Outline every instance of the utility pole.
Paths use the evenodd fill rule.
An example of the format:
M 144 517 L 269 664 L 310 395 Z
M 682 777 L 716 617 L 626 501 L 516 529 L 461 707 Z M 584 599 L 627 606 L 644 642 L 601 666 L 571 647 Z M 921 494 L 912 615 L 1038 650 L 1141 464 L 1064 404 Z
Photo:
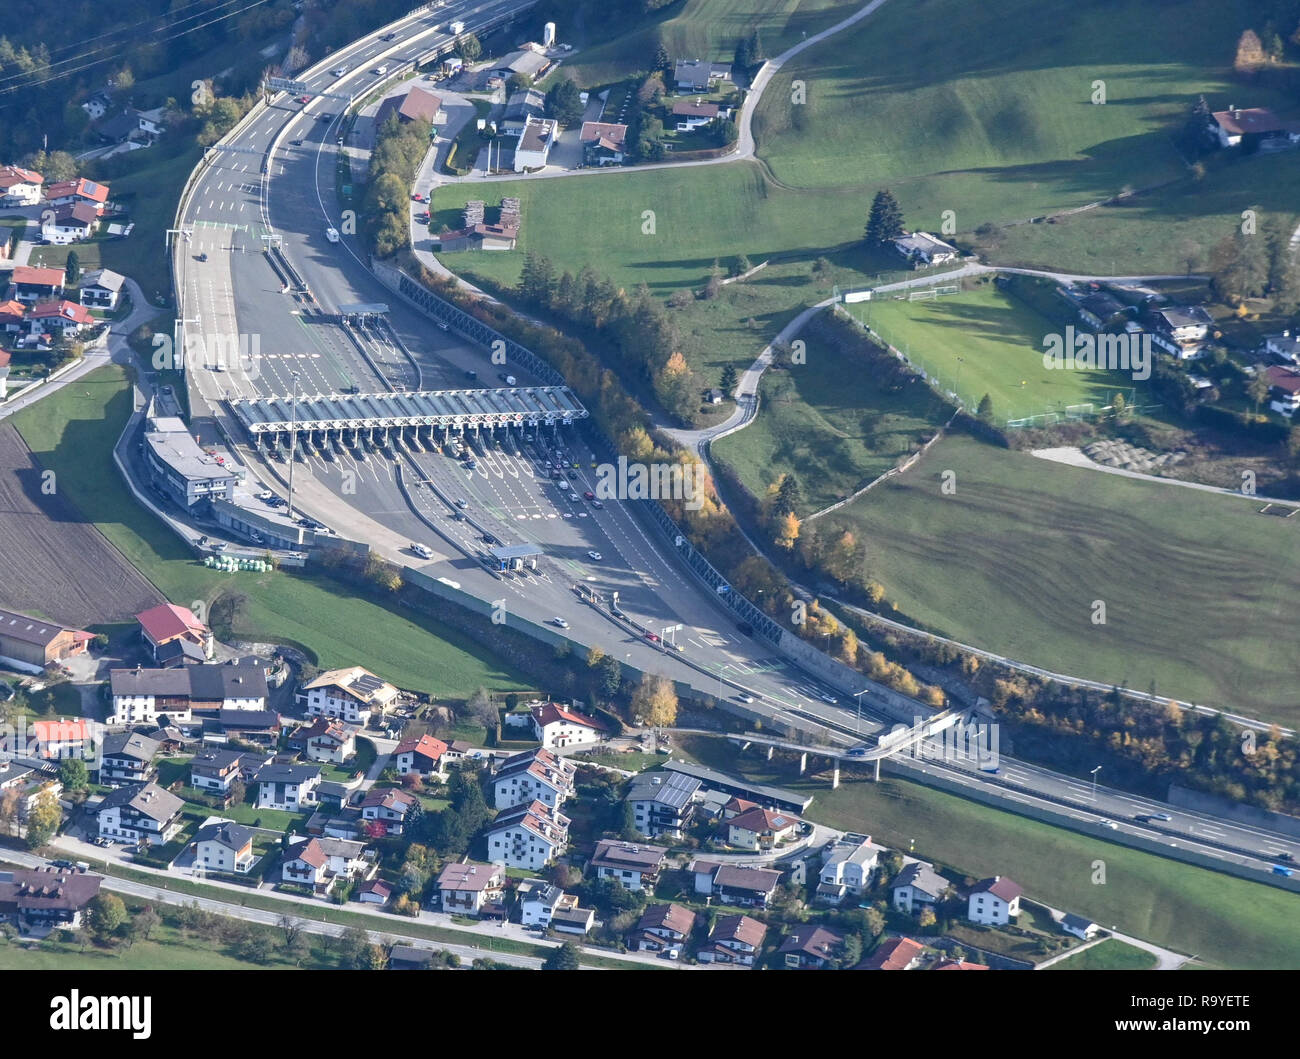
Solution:
M 300 372 L 294 370 L 291 374 L 293 381 L 293 394 L 291 402 L 291 445 L 289 465 L 288 494 L 288 518 L 292 524 L 294 516 L 294 495 L 293 490 L 294 468 L 296 460 L 296 406 L 299 388 Z
M 857 705 L 857 715 L 855 725 L 855 733 L 860 735 L 861 705 L 861 696 L 867 693 L 871 689 L 865 688 L 860 691 L 853 694 Z
M 1091 770 L 1092 782 L 1092 800 L 1095 805 L 1096 799 L 1096 792 L 1097 774 L 1102 768 L 1101 764 Z

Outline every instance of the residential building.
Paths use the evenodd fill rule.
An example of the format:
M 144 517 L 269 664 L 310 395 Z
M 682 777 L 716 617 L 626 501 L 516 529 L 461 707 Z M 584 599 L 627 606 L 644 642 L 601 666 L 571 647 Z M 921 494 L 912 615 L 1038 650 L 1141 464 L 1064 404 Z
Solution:
M 1269 408 L 1282 415 L 1292 417 L 1300 406 L 1300 368 L 1280 365 L 1271 365 L 1264 369 L 1264 375 L 1269 387 Z
M 444 741 L 423 733 L 419 738 L 408 738 L 401 741 L 394 750 L 391 760 L 398 773 L 402 775 L 415 774 L 427 779 L 433 777 L 440 779 L 444 777 L 442 761 L 448 746 Z
M 51 338 L 76 334 L 95 322 L 87 308 L 71 301 L 55 299 L 36 303 L 29 308 L 24 318 L 24 325 L 31 335 L 47 336 Z
M 912 939 L 905 937 L 891 937 L 882 941 L 871 955 L 859 963 L 855 969 L 868 970 L 915 970 L 923 960 L 924 946 Z
M 681 101 L 673 104 L 672 113 L 678 132 L 688 132 L 707 124 L 719 116 L 721 109 L 718 104 L 699 101 Z
M 678 92 L 707 92 L 715 81 L 731 82 L 732 77 L 731 68 L 728 64 L 713 63 L 696 59 L 680 60 L 675 63 L 673 78 Z
M 112 715 L 109 723 L 123 725 L 127 724 L 190 721 L 193 715 L 214 716 L 224 710 L 260 711 L 265 709 L 268 692 L 265 661 L 252 656 L 220 663 L 204 663 L 175 668 L 155 668 L 115 669 L 110 672 L 110 689 L 112 696 Z M 192 643 L 188 640 L 172 640 L 176 642 Z
M 1268 149 L 1300 143 L 1300 123 L 1280 119 L 1270 109 L 1262 107 L 1232 109 L 1212 113 L 1212 129 L 1221 147 L 1233 147 L 1242 145 L 1245 141 L 1254 141 L 1259 147 Z
M 278 744 L 282 724 L 278 714 L 275 710 L 220 709 L 216 716 L 205 723 L 205 728 L 213 733 L 213 738 L 236 739 L 246 743 L 255 743 L 271 749 Z
M 533 707 L 530 712 L 535 737 L 547 748 L 561 748 L 597 742 L 606 736 L 608 729 L 604 722 L 555 703 L 548 702 Z
M 240 778 L 240 765 L 241 755 L 239 751 L 217 748 L 203 748 L 196 752 L 190 762 L 190 785 L 197 789 L 223 795 L 228 794 L 233 783 Z
M 500 866 L 466 862 L 446 865 L 438 877 L 437 883 L 442 911 L 449 913 L 478 915 L 485 904 L 495 903 L 501 899 L 504 889 L 504 870 Z
M 100 875 L 46 866 L 34 869 L 17 869 L 0 871 L 0 919 L 24 931 L 56 928 L 76 929 L 82 925 L 82 914 L 87 905 L 98 895 L 103 880 Z
M 46 201 L 53 206 L 70 205 L 80 203 L 88 203 L 102 213 L 106 206 L 110 189 L 107 185 L 99 184 L 82 178 L 53 183 L 45 188 Z
M 544 117 L 545 97 L 543 93 L 530 88 L 514 92 L 508 98 L 501 127 L 506 134 L 519 135 L 529 120 Z
M 639 920 L 634 931 L 628 940 L 629 947 L 635 951 L 660 953 L 672 949 L 681 950 L 694 927 L 696 917 L 693 911 L 674 903 L 648 905 Z
M 27 673 L 40 673 L 47 665 L 85 652 L 93 634 L 12 611 L 0 609 L 0 662 Z
M 124 276 L 106 268 L 102 268 L 86 272 L 82 278 L 79 294 L 79 299 L 82 305 L 107 311 L 116 310 L 125 282 Z
M 356 737 L 359 729 L 340 720 L 322 716 L 316 718 L 313 723 L 300 729 L 299 737 L 303 743 L 303 752 L 310 761 L 342 765 L 356 756 Z
M 583 148 L 584 164 L 588 166 L 603 166 L 623 163 L 626 158 L 626 146 L 627 124 L 596 122 L 584 122 L 581 128 L 579 138 Z
M 983 925 L 1005 925 L 1020 913 L 1020 899 L 1023 889 L 1011 879 L 999 875 L 979 881 L 971 890 L 968 897 L 968 920 Z
M 39 206 L 42 195 L 44 179 L 40 173 L 12 165 L 0 166 L 0 206 L 9 207 Z
M 523 48 L 504 55 L 490 71 L 494 75 L 507 81 L 514 74 L 524 75 L 535 81 L 539 80 L 552 63 L 543 51 L 530 48 Z
M 973 963 L 966 961 L 945 960 L 937 965 L 932 969 L 942 971 L 950 971 L 954 970 L 963 971 L 986 971 L 990 969 L 988 966 Z
M 316 765 L 294 765 L 273 763 L 259 770 L 256 777 L 258 787 L 257 808 L 294 812 L 299 812 L 317 803 L 316 789 L 321 779 L 321 768 Z
M 754 851 L 770 850 L 795 836 L 800 821 L 792 815 L 767 810 L 760 807 L 756 807 L 728 819 L 724 826 L 728 844 L 736 847 Z
M 373 877 L 377 870 L 373 853 L 360 842 L 339 839 L 312 837 L 291 844 L 285 851 L 281 874 L 283 881 L 311 887 L 318 892 L 328 892 L 339 879 L 365 880 Z
M 916 267 L 931 266 L 946 263 L 955 260 L 960 254 L 956 248 L 926 232 L 918 231 L 893 239 L 893 244 L 898 252 Z
M 552 916 L 565 894 L 563 890 L 552 884 L 534 883 L 525 890 L 522 883 L 520 887 L 521 924 L 525 926 L 538 926 L 544 929 L 550 925 Z
M 95 757 L 95 744 L 100 737 L 99 728 L 94 722 L 79 718 L 30 722 L 29 728 L 35 740 L 35 745 L 31 750 L 31 756 L 49 760 L 62 760 L 69 757 L 93 761 Z
M 558 137 L 558 126 L 555 120 L 529 117 L 526 121 L 518 139 L 514 154 L 514 172 L 521 172 L 542 168 L 547 165 L 550 151 Z
M 557 810 L 572 793 L 575 765 L 543 747 L 508 757 L 492 777 L 494 808 L 507 809 L 536 800 Z
M 305 703 L 307 714 L 340 718 L 349 723 L 365 726 L 373 715 L 382 715 L 393 706 L 399 695 L 397 688 L 359 666 L 327 671 L 306 684 L 299 690 L 298 701 Z
M 695 807 L 695 798 L 700 786 L 699 780 L 677 773 L 656 771 L 637 775 L 632 778 L 625 800 L 632 806 L 633 822 L 637 832 L 649 838 L 654 838 L 666 835 L 673 838 L 681 838 L 684 830 L 690 823 Z
M 366 821 L 376 821 L 382 824 L 388 835 L 401 835 L 408 820 L 413 820 L 420 810 L 420 802 L 416 796 L 396 788 L 371 788 L 364 797 L 360 805 L 362 819 Z
M 848 841 L 840 842 L 830 849 L 819 874 L 819 884 L 816 891 L 816 899 L 820 901 L 836 902 L 850 895 L 859 896 L 869 889 L 881 848 L 873 845 L 869 837 L 858 842 Z
M 1277 334 L 1265 336 L 1261 348 L 1261 352 L 1274 358 L 1276 361 L 1294 366 L 1300 365 L 1300 329 L 1294 332 L 1289 329 Z
M 203 512 L 215 501 L 232 500 L 239 477 L 224 459 L 200 446 L 184 421 L 177 417 L 151 415 L 147 420 L 143 438 L 145 463 L 155 488 L 187 511 L 193 509 Z M 155 661 L 161 663 L 163 658 L 162 652 L 155 650 Z M 192 630 L 185 635 L 195 643 Z
M 95 234 L 100 222 L 100 212 L 91 203 L 80 202 L 63 206 L 49 212 L 42 220 L 40 228 L 40 236 L 43 243 L 55 245 L 65 245 L 90 239 Z
M 355 889 L 355 898 L 361 903 L 367 903 L 382 906 L 386 905 L 392 896 L 392 889 L 390 885 L 377 878 L 373 878 L 362 883 Z M 393 947 L 395 952 L 397 947 Z
M 136 784 L 148 783 L 156 777 L 156 770 L 153 763 L 161 745 L 155 740 L 134 732 L 110 732 L 103 737 L 97 781 L 104 786 L 118 786 L 125 783 Z
M 765 808 L 792 814 L 804 812 L 814 799 L 810 794 L 744 781 L 693 763 L 676 760 L 667 760 L 663 766 L 664 770 L 691 776 L 701 781 L 701 792 L 707 799 L 711 792 L 721 793 L 745 802 L 745 810 L 759 804 Z
M 891 889 L 894 909 L 915 914 L 924 906 L 937 904 L 950 885 L 948 880 L 935 872 L 929 863 L 917 861 L 906 865 L 894 881 Z
M 539 801 L 534 801 L 529 804 L 517 806 L 500 814 L 486 832 L 488 855 L 492 863 L 536 871 L 543 868 L 567 849 L 569 818 Z
M 212 631 L 187 608 L 168 603 L 147 610 L 134 616 L 140 625 L 142 637 L 156 660 L 158 648 L 179 639 L 187 640 L 203 650 L 205 657 L 211 658 L 213 649 Z
M 184 804 L 183 800 L 152 782 L 142 786 L 124 786 L 111 791 L 103 798 L 95 811 L 100 836 L 123 841 L 153 845 L 163 845 L 170 841 L 180 829 L 180 814 Z
M 799 924 L 787 936 L 778 950 L 783 966 L 789 969 L 825 969 L 831 967 L 842 952 L 844 939 L 841 934 L 816 924 Z
M 252 845 L 253 831 L 231 820 L 213 817 L 204 822 L 197 831 L 191 845 L 194 854 L 193 865 L 207 871 L 239 874 L 247 874 L 256 862 Z
M 1091 940 L 1100 929 L 1099 925 L 1086 917 L 1071 913 L 1066 913 L 1060 921 L 1061 928 L 1065 932 L 1083 940 Z
M 695 893 L 714 896 L 721 904 L 744 907 L 766 908 L 774 895 L 782 873 L 776 870 L 719 863 L 706 860 L 694 860 L 688 867 L 688 871 L 694 876 Z
M 735 914 L 721 917 L 715 923 L 706 943 L 697 954 L 700 961 L 706 963 L 725 963 L 752 966 L 760 954 L 767 931 L 766 925 L 746 915 Z
M 446 123 L 446 115 L 442 108 L 442 98 L 419 87 L 412 87 L 403 99 L 397 111 L 400 120 L 406 122 L 423 119 L 433 125 Z
M 61 297 L 64 291 L 65 273 L 63 269 L 26 266 L 17 266 L 11 271 L 10 278 L 13 288 L 12 297 L 26 305 L 49 299 Z
M 462 740 L 454 740 L 445 744 L 446 748 L 440 760 L 444 765 L 460 763 L 473 754 L 479 753 L 470 742 Z
M 597 843 L 589 864 L 599 879 L 613 879 L 621 883 L 628 890 L 653 891 L 667 851 L 657 846 L 629 843 L 611 839 L 601 839 Z
M 1155 308 L 1149 311 L 1144 320 L 1153 345 L 1180 360 L 1196 359 L 1204 352 L 1213 320 L 1205 309 L 1198 305 Z
M 551 928 L 557 932 L 579 935 L 587 935 L 594 924 L 594 910 L 589 908 L 579 908 L 577 895 L 565 895 L 551 916 Z

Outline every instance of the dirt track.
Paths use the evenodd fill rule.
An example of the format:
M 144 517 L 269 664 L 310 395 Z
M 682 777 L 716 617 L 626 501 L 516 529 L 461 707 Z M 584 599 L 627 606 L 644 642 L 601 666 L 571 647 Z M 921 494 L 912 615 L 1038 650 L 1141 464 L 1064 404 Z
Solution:
M 161 593 L 123 558 L 93 525 L 86 524 L 74 506 L 57 494 L 43 494 L 41 471 L 23 440 L 9 423 L 0 424 L 0 607 L 38 614 L 56 622 L 80 627 L 130 619 L 133 614 L 165 600 Z

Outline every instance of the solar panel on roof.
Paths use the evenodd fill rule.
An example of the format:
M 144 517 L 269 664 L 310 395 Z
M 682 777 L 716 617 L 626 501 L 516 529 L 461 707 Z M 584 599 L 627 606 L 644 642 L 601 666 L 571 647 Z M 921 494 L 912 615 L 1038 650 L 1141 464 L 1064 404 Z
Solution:
M 353 682 L 353 686 L 363 691 L 370 692 L 377 691 L 383 687 L 384 682 L 375 676 L 368 674 L 364 674 L 357 677 Z

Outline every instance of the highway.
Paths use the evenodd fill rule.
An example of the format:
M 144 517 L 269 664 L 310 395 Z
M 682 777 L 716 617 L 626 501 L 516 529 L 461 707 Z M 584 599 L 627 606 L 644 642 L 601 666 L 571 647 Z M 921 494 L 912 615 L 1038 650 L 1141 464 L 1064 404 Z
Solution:
M 685 567 L 661 532 L 632 504 L 608 501 L 599 509 L 583 496 L 593 489 L 595 457 L 578 428 L 483 434 L 474 445 L 476 468 L 425 447 L 370 452 L 311 448 L 295 468 L 299 504 L 306 513 L 396 562 L 451 581 L 480 600 L 501 601 L 509 613 L 560 629 L 577 645 L 594 645 L 633 668 L 663 674 L 716 698 L 754 696 L 751 709 L 789 724 L 817 724 L 835 746 L 846 747 L 887 727 L 868 693 L 859 719 L 852 699 L 819 683 L 739 628 L 733 614 Z M 432 25 L 461 19 L 469 32 L 529 4 L 525 0 L 463 1 L 402 19 L 389 43 L 372 34 L 302 74 L 307 103 L 283 93 L 243 123 L 233 143 L 196 177 L 181 220 L 188 237 L 173 240 L 186 329 L 193 334 L 242 335 L 257 353 L 234 362 L 203 354 L 186 360 L 194 428 L 205 440 L 243 436 L 224 402 L 230 398 L 291 394 L 296 374 L 301 393 L 502 386 L 484 348 L 438 328 L 381 284 L 368 269 L 363 249 L 341 222 L 335 177 L 345 100 L 320 96 L 329 90 L 364 98 L 383 80 L 372 67 L 409 61 L 448 39 Z M 1173 823 L 1140 824 L 1133 818 L 1152 802 L 1101 788 L 1080 823 L 1109 832 L 1095 817 L 1213 851 L 1214 856 L 1260 863 L 1276 851 L 1300 852 L 1297 842 L 1212 818 L 1174 812 Z M 899 766 L 920 771 L 942 768 L 966 785 L 996 786 L 1003 799 L 1038 797 L 1077 802 L 1083 782 L 1005 758 L 999 777 L 903 757 Z M 544 553 L 536 571 L 499 574 L 480 562 L 484 533 L 505 544 L 536 543 Z M 649 640 L 579 598 L 574 585 L 613 597 L 626 617 L 683 647 L 681 651 Z M 351 329 L 323 316 L 349 304 L 386 304 L 383 320 Z M 287 468 L 243 447 L 241 455 L 253 476 L 282 493 Z M 290 292 L 264 252 L 272 237 L 312 295 Z M 511 365 L 520 387 L 539 383 L 520 366 Z M 434 558 L 417 558 L 408 542 L 427 544 Z M 328 226 L 345 232 L 339 244 L 325 238 Z M 563 466 L 563 488 L 550 474 Z M 462 499 L 466 520 L 455 518 Z

